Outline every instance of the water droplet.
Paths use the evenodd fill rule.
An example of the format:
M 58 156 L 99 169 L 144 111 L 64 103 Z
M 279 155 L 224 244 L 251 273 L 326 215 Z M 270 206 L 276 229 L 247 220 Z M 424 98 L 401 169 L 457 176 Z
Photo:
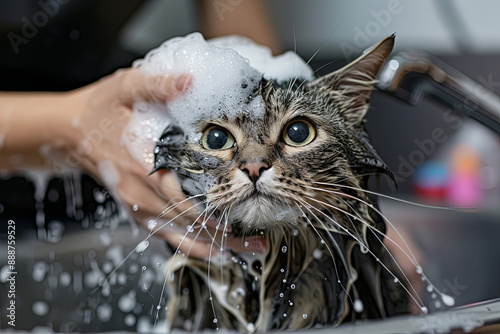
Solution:
M 159 261 L 156 265 L 159 269 L 162 265 Z
M 102 304 L 104 305 L 99 305 L 97 308 L 97 313 L 96 311 L 97 316 L 102 322 L 106 322 L 110 320 L 112 313 L 112 307 L 108 304 Z
M 35 282 L 39 282 L 43 281 L 49 269 L 47 264 L 41 261 L 39 261 L 35 263 L 33 267 L 32 278 Z
M 399 281 L 399 280 L 396 276 L 394 279 L 394 283 L 398 283 Z
M 455 304 L 455 300 L 454 298 L 450 296 L 445 294 L 441 294 L 441 298 L 444 304 L 448 306 L 453 306 Z
M 149 241 L 145 240 L 136 245 L 135 252 L 139 253 L 143 253 L 148 247 L 149 245 Z
M 422 272 L 422 267 L 421 266 L 417 266 L 416 268 L 416 272 L 419 274 L 422 274 L 423 270 Z
M 285 270 L 282 268 L 280 270 L 281 273 L 284 273 Z
M 189 233 L 195 232 L 194 231 L 194 227 L 192 225 L 188 225 L 186 228 Z
M 282 252 L 285 253 L 287 252 L 287 246 L 283 246 L 281 249 Z
M 293 232 L 293 236 L 296 237 L 299 235 L 299 231 L 296 229 L 294 229 Z
M 46 315 L 49 311 L 49 307 L 47 303 L 43 301 L 37 301 L 32 304 L 32 310 L 35 315 L 42 316 Z
M 96 251 L 92 249 L 88 251 L 88 257 L 92 259 L 96 257 Z
M 314 249 L 313 253 L 313 257 L 316 259 L 321 259 L 322 255 L 322 251 L 319 249 Z
M 142 266 L 142 271 L 145 271 L 147 269 L 146 266 Z
M 295 289 L 296 288 L 295 284 L 291 284 L 290 287 L 291 289 Z
M 122 296 L 118 301 L 118 308 L 123 312 L 127 313 L 133 310 L 136 304 L 136 294 L 135 290 L 131 290 L 130 292 Z
M 428 292 L 432 292 L 433 290 L 433 286 L 430 284 L 428 284 L 426 288 L 426 289 Z
M 215 317 L 213 320 L 213 323 L 217 323 L 218 321 L 217 317 L 216 319 Z
M 305 313 L 302 315 L 303 319 L 307 319 L 308 315 Z
M 355 299 L 354 302 L 353 307 L 355 312 L 359 313 L 363 312 L 364 308 L 364 304 L 363 303 L 360 299 Z
M 157 305 L 156 309 L 159 310 L 161 309 L 161 306 L 159 305 Z
M 47 238 L 50 243 L 51 242 L 56 243 L 60 241 L 65 230 L 65 227 L 63 223 L 59 221 L 52 221 L 48 223 L 47 230 L 48 233 Z
M 136 320 L 135 316 L 132 314 L 128 314 L 127 316 L 126 314 L 124 321 L 125 325 L 129 326 L 133 326 L 135 324 Z
M 421 311 L 425 314 L 429 313 L 428 312 L 428 311 L 427 307 L 423 306 L 422 308 L 421 306 Z
M 148 229 L 151 230 L 157 225 L 157 222 L 154 220 L 149 220 L 147 224 Z
M 99 241 L 103 244 L 101 245 L 107 246 L 111 245 L 112 241 L 112 237 L 110 233 L 107 233 L 105 232 L 99 235 Z
M 439 309 L 441 307 L 441 303 L 439 301 L 435 301 L 434 306 L 435 304 L 435 307 Z
M 102 267 L 102 271 L 105 273 L 109 273 L 113 270 L 113 266 L 111 262 L 105 262 Z
M 283 283 L 286 283 L 288 281 L 285 279 L 283 279 Z
M 247 241 L 245 241 L 244 244 L 245 247 L 248 247 L 249 246 L 249 242 Z
M 132 210 L 135 211 L 133 212 L 138 211 L 138 205 L 136 204 L 135 203 L 132 207 Z
M 284 296 L 284 293 L 280 293 L 279 296 L 281 298 L 285 297 Z
M 62 286 L 65 287 L 69 286 L 71 283 L 71 275 L 67 272 L 62 272 L 59 277 L 59 281 Z
M 289 305 L 292 306 L 294 305 L 292 301 L 289 301 Z
M 246 327 L 247 331 L 251 333 L 255 331 L 255 325 L 252 323 L 248 323 Z
M 283 313 L 283 317 L 286 318 L 287 317 L 287 313 Z

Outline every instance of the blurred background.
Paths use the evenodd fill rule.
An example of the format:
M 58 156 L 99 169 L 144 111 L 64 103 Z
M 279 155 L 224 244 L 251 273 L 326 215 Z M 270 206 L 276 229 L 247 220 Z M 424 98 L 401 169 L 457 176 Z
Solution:
M 0 175 L 0 209 L 1 247 L 5 247 L 7 219 L 15 219 L 19 230 L 18 260 L 22 274 L 18 276 L 19 329 L 39 329 L 59 331 L 148 330 L 161 286 L 162 265 L 169 254 L 163 242 L 154 239 L 144 254 L 133 250 L 146 234 L 117 219 L 118 209 L 105 190 L 87 177 L 54 178 L 39 196 L 33 196 L 35 183 L 40 182 L 40 177 L 4 176 Z M 457 306 L 500 297 L 500 242 L 500 141 L 498 135 L 475 122 L 461 118 L 460 105 L 447 108 L 424 102 L 414 107 L 382 92 L 374 92 L 366 124 L 376 149 L 394 173 L 398 187 L 386 176 L 373 183 L 372 189 L 393 197 L 444 207 L 476 208 L 472 210 L 440 210 L 413 206 L 382 198 L 382 210 L 415 244 L 428 277 L 438 288 L 455 298 Z M 122 67 L 127 67 L 167 39 L 204 29 L 200 16 L 200 1 L 173 0 L 165 1 L 113 1 L 43 0 L 39 1 L 1 1 L 0 6 L 0 90 L 17 90 L 64 91 L 86 85 Z M 296 50 L 321 75 L 347 64 L 369 47 L 390 34 L 396 33 L 396 53 L 409 50 L 424 51 L 436 56 L 491 91 L 500 93 L 500 1 L 367 0 L 347 1 L 314 0 L 304 1 L 270 0 L 262 2 L 275 35 L 273 51 Z M 212 0 L 203 3 L 215 11 L 222 25 L 248 0 Z M 1 257 L 0 264 L 1 313 L 6 305 L 6 258 Z M 107 294 L 93 291 L 101 277 L 112 273 L 115 281 Z M 132 255 L 116 273 L 111 271 L 130 251 Z M 45 240 L 39 240 L 39 227 L 47 230 Z M 2 312 L 1 328 L 7 328 L 6 319 Z M 245 30 L 259 29 L 251 24 Z

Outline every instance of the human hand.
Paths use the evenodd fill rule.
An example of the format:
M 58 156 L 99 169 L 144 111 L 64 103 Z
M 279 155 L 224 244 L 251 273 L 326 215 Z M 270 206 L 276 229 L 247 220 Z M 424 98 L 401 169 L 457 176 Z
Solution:
M 72 106 L 78 106 L 72 123 L 73 129 L 70 140 L 72 151 L 78 153 L 72 155 L 80 167 L 106 186 L 118 201 L 127 208 L 133 217 L 143 226 L 150 229 L 149 223 L 161 215 L 160 219 L 152 230 L 155 234 L 167 240 L 170 244 L 191 256 L 201 258 L 209 258 L 211 251 L 219 250 L 223 238 L 224 244 L 236 251 L 246 251 L 263 252 L 266 244 L 262 237 L 252 237 L 251 241 L 235 237 L 226 231 L 225 235 L 214 227 L 217 223 L 210 219 L 205 227 L 203 216 L 199 217 L 198 210 L 195 203 L 186 199 L 179 186 L 176 175 L 169 171 L 162 170 L 148 176 L 153 167 L 152 162 L 137 161 L 121 143 L 122 134 L 131 118 L 134 105 L 138 101 L 154 103 L 168 103 L 181 95 L 189 89 L 193 78 L 189 75 L 154 77 L 145 76 L 137 69 L 121 70 L 90 85 L 69 93 Z

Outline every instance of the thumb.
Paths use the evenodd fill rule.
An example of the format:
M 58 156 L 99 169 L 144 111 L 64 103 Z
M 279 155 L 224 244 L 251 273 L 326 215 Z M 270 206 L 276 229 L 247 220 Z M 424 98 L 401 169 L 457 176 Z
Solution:
M 130 106 L 139 101 L 166 103 L 176 98 L 188 90 L 192 83 L 192 76 L 188 74 L 157 76 L 149 76 L 144 74 L 137 69 L 128 69 L 123 71 L 119 76 L 122 100 L 125 105 Z

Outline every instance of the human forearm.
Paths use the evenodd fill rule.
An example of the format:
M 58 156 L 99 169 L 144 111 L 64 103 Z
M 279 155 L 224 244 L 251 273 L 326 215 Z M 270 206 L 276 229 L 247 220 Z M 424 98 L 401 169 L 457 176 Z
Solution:
M 22 167 L 38 167 L 46 165 L 43 151 L 47 149 L 60 150 L 70 146 L 72 113 L 70 109 L 71 93 L 3 92 L 0 96 L 0 169 L 12 170 Z
M 281 52 L 281 48 L 272 25 L 271 19 L 264 2 L 260 0 L 244 1 L 218 1 L 200 0 L 203 34 L 208 38 L 217 37 L 227 35 L 241 35 L 249 38 L 260 44 L 265 45 L 271 48 L 273 54 L 277 54 Z

